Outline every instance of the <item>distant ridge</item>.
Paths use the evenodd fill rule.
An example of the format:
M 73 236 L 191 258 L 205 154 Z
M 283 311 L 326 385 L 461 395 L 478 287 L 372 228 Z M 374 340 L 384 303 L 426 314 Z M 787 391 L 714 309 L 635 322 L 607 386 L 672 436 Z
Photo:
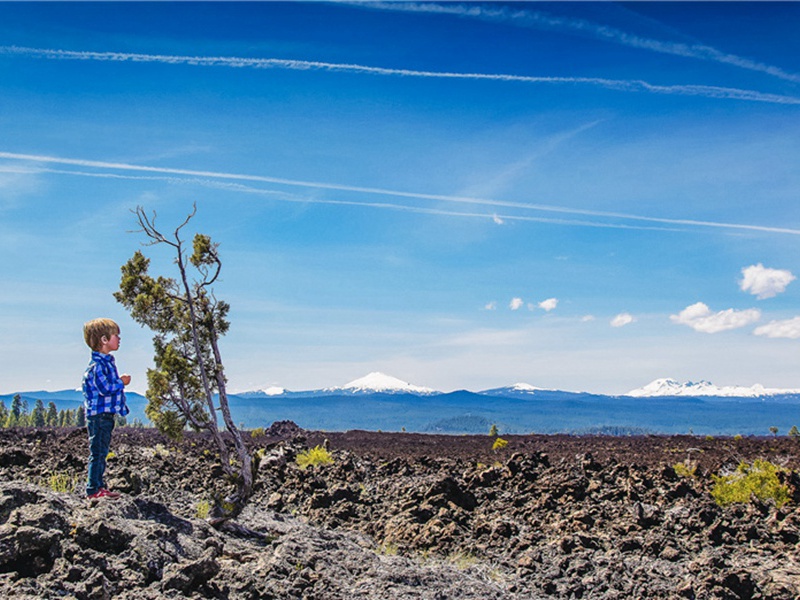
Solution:
M 661 397 L 674 396 L 697 397 L 742 397 L 753 398 L 758 397 L 791 394 L 800 394 L 800 389 L 788 389 L 766 388 L 758 383 L 750 387 L 738 386 L 727 386 L 719 387 L 707 381 L 689 382 L 682 383 L 670 378 L 662 378 L 655 380 L 643 387 L 632 390 L 624 395 L 634 397 Z

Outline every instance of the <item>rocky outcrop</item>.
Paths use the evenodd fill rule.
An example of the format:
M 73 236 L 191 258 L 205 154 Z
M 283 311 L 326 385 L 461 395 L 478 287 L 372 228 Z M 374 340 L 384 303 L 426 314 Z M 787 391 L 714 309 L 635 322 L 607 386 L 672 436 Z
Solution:
M 118 501 L 86 502 L 77 483 L 71 493 L 48 490 L 46 475 L 82 466 L 85 437 L 66 432 L 51 440 L 36 432 L 5 439 L 0 465 L 0 598 L 138 599 L 189 598 L 421 599 L 660 598 L 796 600 L 800 595 L 800 508 L 800 482 L 796 470 L 781 474 L 793 500 L 782 507 L 756 500 L 722 509 L 709 496 L 710 473 L 682 478 L 670 465 L 673 454 L 640 462 L 614 448 L 615 440 L 583 441 L 603 447 L 603 454 L 548 452 L 546 447 L 501 453 L 474 452 L 478 459 L 469 459 L 466 438 L 434 439 L 427 455 L 419 445 L 413 453 L 392 452 L 390 448 L 337 449 L 337 438 L 329 434 L 334 463 L 300 470 L 295 461 L 298 451 L 324 441 L 285 422 L 251 443 L 266 450 L 260 462 L 255 493 L 234 527 L 216 530 L 198 516 L 201 505 L 224 487 L 213 445 L 194 435 L 175 445 L 151 433 L 116 434 L 108 471 L 112 487 L 125 493 Z M 487 436 L 474 436 L 475 447 L 487 447 Z M 796 465 L 797 455 L 785 454 L 776 459 Z

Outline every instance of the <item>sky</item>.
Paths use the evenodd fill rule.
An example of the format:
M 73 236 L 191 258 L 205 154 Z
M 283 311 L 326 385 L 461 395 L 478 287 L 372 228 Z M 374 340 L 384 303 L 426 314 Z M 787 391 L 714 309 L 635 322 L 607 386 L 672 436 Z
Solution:
M 89 357 L 81 326 L 92 317 L 113 317 L 123 330 L 117 365 L 134 378 L 130 388 L 143 393 L 152 359 L 152 333 L 140 327 L 114 299 L 122 265 L 139 249 L 152 260 L 152 275 L 177 276 L 168 247 L 144 246 L 132 210 L 141 205 L 169 233 L 198 207 L 184 234 L 205 233 L 218 243 L 224 267 L 214 293 L 231 305 L 231 329 L 221 343 L 226 373 L 233 392 L 277 386 L 296 391 L 341 385 L 375 371 L 438 390 L 480 390 L 523 382 L 542 388 L 621 394 L 661 377 L 728 385 L 800 388 L 800 102 L 800 3 L 420 2 L 71 3 L 1 2 L 0 12 L 0 393 L 77 388 Z

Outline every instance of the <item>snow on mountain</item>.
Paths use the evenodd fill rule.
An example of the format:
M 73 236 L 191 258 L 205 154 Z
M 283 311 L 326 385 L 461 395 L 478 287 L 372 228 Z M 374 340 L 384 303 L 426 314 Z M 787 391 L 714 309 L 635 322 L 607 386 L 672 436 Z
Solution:
M 388 393 L 393 393 L 402 392 L 416 394 L 433 394 L 437 392 L 431 388 L 416 386 L 391 376 L 378 372 L 372 372 L 365 376 L 350 382 L 339 388 L 333 388 L 355 393 L 381 392 Z
M 263 390 L 262 391 L 264 395 L 269 396 L 276 396 L 283 395 L 286 391 L 283 387 L 272 386 Z
M 635 397 L 682 396 L 698 397 L 703 396 L 728 397 L 756 397 L 783 394 L 800 394 L 800 389 L 788 389 L 766 388 L 760 384 L 756 384 L 750 387 L 738 386 L 727 386 L 719 387 L 707 381 L 681 383 L 671 378 L 663 378 L 655 380 L 643 387 L 631 391 L 624 395 Z
M 515 391 L 530 392 L 540 391 L 545 388 L 536 387 L 526 383 L 517 383 L 509 388 Z

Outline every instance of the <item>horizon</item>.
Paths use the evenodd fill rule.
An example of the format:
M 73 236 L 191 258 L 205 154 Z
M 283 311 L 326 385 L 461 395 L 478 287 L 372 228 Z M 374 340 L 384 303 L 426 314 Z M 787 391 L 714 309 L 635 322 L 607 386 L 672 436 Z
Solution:
M 198 205 L 184 239 L 200 231 L 219 243 L 223 269 L 214 293 L 231 305 L 229 333 L 220 343 L 231 389 L 317 389 L 378 371 L 435 390 L 485 390 L 524 382 L 537 387 L 620 395 L 660 378 L 798 390 L 800 345 L 800 169 L 800 39 L 796 34 L 800 4 L 744 2 L 684 3 L 371 2 L 367 3 L 0 3 L 0 243 L 5 256 L 0 267 L 1 389 L 76 389 L 89 358 L 80 328 L 89 319 L 107 315 L 122 326 L 119 369 L 134 376 L 130 388 L 143 394 L 152 357 L 152 333 L 140 328 L 114 299 L 121 266 L 140 248 L 151 261 L 151 274 L 176 277 L 167 248 L 142 246 L 132 208 L 158 213 L 156 224 L 170 232 Z

